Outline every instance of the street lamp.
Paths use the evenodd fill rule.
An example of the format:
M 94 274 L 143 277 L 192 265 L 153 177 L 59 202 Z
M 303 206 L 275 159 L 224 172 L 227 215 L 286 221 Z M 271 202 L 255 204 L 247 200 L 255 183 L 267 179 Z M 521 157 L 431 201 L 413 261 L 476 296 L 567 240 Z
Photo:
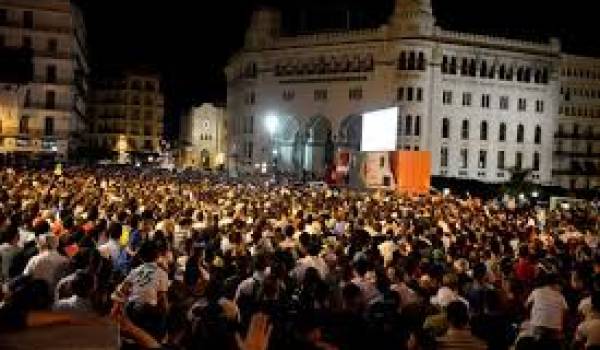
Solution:
M 280 127 L 279 118 L 277 115 L 271 114 L 265 115 L 265 127 L 269 135 L 271 143 L 271 150 L 273 162 L 276 165 L 278 153 L 275 142 L 276 141 L 275 136 L 278 131 Z

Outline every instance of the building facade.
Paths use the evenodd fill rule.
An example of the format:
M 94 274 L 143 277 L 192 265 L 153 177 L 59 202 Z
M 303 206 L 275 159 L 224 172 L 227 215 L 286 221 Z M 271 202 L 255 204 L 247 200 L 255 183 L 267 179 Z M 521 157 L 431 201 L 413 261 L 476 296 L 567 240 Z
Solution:
M 89 109 L 90 120 L 88 136 L 89 147 L 92 149 L 107 150 L 119 155 L 119 159 L 123 160 L 127 158 L 132 160 L 137 157 L 153 157 L 159 152 L 161 140 L 163 139 L 164 99 L 160 86 L 160 77 L 155 74 L 140 71 L 130 70 L 115 75 L 102 77 L 95 80 L 92 85 L 92 94 L 91 105 Z
M 9 98 L 14 102 L 10 108 L 11 112 L 0 114 L 2 127 L 0 131 L 0 153 L 12 156 L 40 156 L 63 159 L 82 145 L 85 129 L 88 67 L 86 45 L 86 32 L 83 17 L 79 8 L 68 0 L 0 0 L 0 46 L 30 49 L 33 55 L 33 80 L 25 85 L 14 86 L 15 90 L 4 95 L 3 102 Z
M 217 168 L 224 165 L 227 160 L 228 134 L 228 118 L 225 108 L 205 103 L 198 107 L 193 107 L 182 119 L 180 140 L 183 144 L 181 158 L 182 165 L 186 167 L 199 168 Z
M 563 55 L 560 73 L 560 103 L 557 127 L 555 134 L 554 165 L 554 177 L 557 184 L 567 188 L 594 188 L 600 186 L 600 59 L 569 55 Z
M 562 54 L 559 40 L 555 39 L 540 43 L 448 31 L 436 26 L 430 0 L 397 0 L 395 8 L 387 23 L 374 29 L 290 36 L 281 35 L 281 15 L 273 9 L 261 9 L 253 15 L 244 46 L 230 61 L 226 69 L 228 81 L 228 107 L 230 115 L 230 154 L 237 168 L 244 169 L 259 163 L 276 161 L 281 170 L 297 171 L 303 169 L 321 176 L 339 149 L 358 150 L 360 145 L 360 115 L 365 112 L 393 106 L 399 106 L 398 149 L 431 151 L 433 175 L 477 180 L 494 183 L 509 180 L 512 169 L 530 169 L 530 180 L 541 184 L 566 183 L 560 179 L 562 163 L 553 164 L 557 154 L 555 136 L 559 123 L 559 111 L 565 102 L 560 89 L 566 80 L 560 73 L 575 57 Z M 276 131 L 267 124 L 277 124 Z

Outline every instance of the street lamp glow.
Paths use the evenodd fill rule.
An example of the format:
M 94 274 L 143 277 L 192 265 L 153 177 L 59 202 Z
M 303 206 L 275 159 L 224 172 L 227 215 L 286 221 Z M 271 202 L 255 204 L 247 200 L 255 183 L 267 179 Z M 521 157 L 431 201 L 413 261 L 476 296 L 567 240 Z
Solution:
M 270 135 L 273 135 L 278 131 L 279 127 L 279 121 L 278 116 L 274 115 L 267 115 L 265 118 L 265 125 L 266 129 Z

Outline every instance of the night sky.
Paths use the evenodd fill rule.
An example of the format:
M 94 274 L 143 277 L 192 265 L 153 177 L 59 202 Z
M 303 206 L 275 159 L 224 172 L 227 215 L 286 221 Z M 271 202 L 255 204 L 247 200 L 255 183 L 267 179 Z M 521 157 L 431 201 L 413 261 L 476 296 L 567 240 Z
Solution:
M 241 46 L 252 10 L 261 4 L 277 7 L 283 11 L 284 27 L 286 32 L 298 32 L 321 28 L 340 28 L 346 24 L 346 12 L 350 13 L 351 27 L 376 26 L 386 20 L 393 8 L 394 0 L 149 0 L 82 0 L 88 28 L 88 43 L 91 54 L 90 61 L 95 70 L 114 69 L 123 66 L 148 65 L 161 73 L 166 101 L 166 135 L 172 137 L 177 134 L 179 117 L 186 107 L 204 102 L 225 102 L 226 91 L 223 69 L 229 57 Z M 560 37 L 567 52 L 600 56 L 600 39 L 594 2 L 587 0 L 571 0 L 559 7 L 546 0 L 432 0 L 438 24 L 447 29 L 528 39 L 542 39 L 552 36 Z

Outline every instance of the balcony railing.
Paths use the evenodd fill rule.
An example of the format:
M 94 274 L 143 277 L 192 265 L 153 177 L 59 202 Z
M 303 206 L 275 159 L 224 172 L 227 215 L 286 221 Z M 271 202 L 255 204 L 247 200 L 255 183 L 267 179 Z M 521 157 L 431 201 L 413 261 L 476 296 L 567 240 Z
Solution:
M 596 153 L 590 152 L 592 153 L 585 152 L 581 152 L 561 151 L 554 151 L 554 154 L 558 156 L 567 157 L 588 158 L 596 158 L 600 157 L 600 153 Z

